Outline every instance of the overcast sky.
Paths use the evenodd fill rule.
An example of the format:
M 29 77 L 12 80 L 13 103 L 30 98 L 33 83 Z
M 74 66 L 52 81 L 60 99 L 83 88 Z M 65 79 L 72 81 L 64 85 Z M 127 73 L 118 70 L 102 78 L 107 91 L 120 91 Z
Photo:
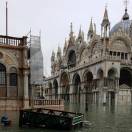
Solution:
M 102 20 L 105 7 L 105 6 L 107 2 L 107 6 L 109 18 L 111 23 L 111 27 L 115 24 L 120 21 L 124 13 L 124 0 L 7 0 L 8 1 L 9 18 L 9 35 L 18 37 L 26 35 L 29 31 L 31 27 L 32 31 L 32 35 L 39 35 L 39 31 L 41 30 L 41 38 L 42 36 L 41 42 L 44 59 L 44 72 L 46 76 L 51 74 L 50 73 L 50 59 L 52 51 L 52 50 L 56 51 L 58 47 L 58 45 L 63 48 L 65 38 L 68 38 L 70 28 L 70 24 L 72 21 L 73 25 L 73 30 L 75 34 L 78 34 L 79 27 L 81 26 L 85 33 L 85 37 L 87 34 L 91 17 L 93 18 L 93 20 L 96 24 L 97 28 L 97 32 L 100 33 L 100 25 Z M 5 0 L 0 0 L 0 32 L 1 34 L 5 34 Z M 132 13 L 132 0 L 129 0 L 128 11 L 131 19 Z

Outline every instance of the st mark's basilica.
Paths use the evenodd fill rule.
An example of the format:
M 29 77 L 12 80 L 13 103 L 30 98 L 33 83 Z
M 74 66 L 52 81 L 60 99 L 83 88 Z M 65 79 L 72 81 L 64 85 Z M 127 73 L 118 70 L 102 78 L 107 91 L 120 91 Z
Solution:
M 91 20 L 89 28 L 87 35 L 87 39 L 84 39 L 84 33 L 80 27 L 79 33 L 75 37 L 72 27 L 72 22 L 70 28 L 69 38 L 65 40 L 63 51 L 62 53 L 59 46 L 57 53 L 52 52 L 51 61 L 51 76 L 45 79 L 46 83 L 45 90 L 45 94 L 46 98 L 51 99 L 63 99 L 66 101 L 73 103 L 86 103 L 90 104 L 94 103 L 105 104 L 130 104 L 132 101 L 132 41 L 132 21 L 129 16 L 127 9 L 125 7 L 125 11 L 120 21 L 111 28 L 110 21 L 108 15 L 107 7 L 105 9 L 103 19 L 101 25 L 101 30 L 99 36 L 96 32 L 96 26 Z

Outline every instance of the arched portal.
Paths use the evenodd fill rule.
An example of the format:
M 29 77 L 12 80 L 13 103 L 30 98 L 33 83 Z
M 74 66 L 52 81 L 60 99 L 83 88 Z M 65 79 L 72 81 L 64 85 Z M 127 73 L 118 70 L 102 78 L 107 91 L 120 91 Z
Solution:
M 54 92 L 55 96 L 55 99 L 59 98 L 58 97 L 58 83 L 56 79 L 55 79 L 53 83 Z
M 131 92 L 132 84 L 132 70 L 129 68 L 123 67 L 125 68 L 121 68 L 120 71 L 119 86 L 119 94 L 118 99 L 119 97 L 118 102 L 120 104 L 131 104 L 132 98 Z
M 108 74 L 107 85 L 109 89 L 114 90 L 116 87 L 116 83 L 117 73 L 117 69 L 113 68 L 112 68 L 108 70 Z
M 131 70 L 127 68 L 121 68 L 120 73 L 119 85 L 123 85 L 124 84 L 128 86 L 128 87 L 132 87 L 132 70 Z
M 98 79 L 102 79 L 104 75 L 102 74 L 104 74 L 102 69 L 99 69 L 97 72 L 97 77 Z
M 97 71 L 96 75 L 96 79 L 94 81 L 94 89 L 102 89 L 103 88 L 106 81 L 105 82 L 104 73 L 103 71 L 100 67 Z M 93 93 L 93 103 L 98 104 L 99 104 L 100 100 L 98 99 L 100 98 L 99 95 L 100 94 L 99 90 L 95 90 Z
M 92 95 L 92 89 L 93 85 L 92 87 L 93 82 L 92 84 L 93 80 L 93 76 L 92 72 L 88 71 L 84 74 L 84 86 L 85 90 L 86 94 L 85 92 L 85 96 L 86 108 L 88 104 L 91 104 L 93 99 L 91 98 L 93 98 Z
M 115 68 L 111 68 L 110 70 L 109 68 L 108 74 L 108 78 L 111 79 L 115 79 L 117 75 L 117 70 Z
M 97 72 L 97 76 L 96 83 L 98 87 L 103 87 L 104 83 L 104 74 L 102 69 L 99 69 Z
M 106 93 L 106 102 L 109 102 L 109 104 L 114 105 L 115 105 L 115 92 L 117 81 L 117 69 L 116 68 L 112 68 L 108 70 L 108 76 L 107 85 L 105 86 L 108 86 L 109 92 Z
M 80 103 L 80 94 L 81 86 L 81 82 L 79 74 L 75 74 L 73 78 L 73 99 L 76 104 L 77 102 Z
M 68 66 L 69 68 L 77 66 L 76 65 L 76 55 L 74 50 L 71 50 L 68 55 Z
M 61 76 L 60 84 L 61 90 L 61 94 L 62 96 L 60 97 L 66 101 L 69 101 L 70 100 L 69 95 L 69 91 L 70 87 L 69 84 L 69 80 L 68 76 L 66 72 L 64 72 Z

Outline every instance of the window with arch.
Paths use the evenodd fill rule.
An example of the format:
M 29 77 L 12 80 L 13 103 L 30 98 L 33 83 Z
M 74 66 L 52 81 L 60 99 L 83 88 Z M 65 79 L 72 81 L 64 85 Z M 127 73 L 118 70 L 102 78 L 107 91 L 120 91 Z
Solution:
M 6 83 L 6 67 L 2 64 L 0 62 L 0 85 L 5 85 Z
M 10 81 L 10 86 L 17 86 L 17 69 L 13 67 L 10 69 L 10 80 L 9 83 Z

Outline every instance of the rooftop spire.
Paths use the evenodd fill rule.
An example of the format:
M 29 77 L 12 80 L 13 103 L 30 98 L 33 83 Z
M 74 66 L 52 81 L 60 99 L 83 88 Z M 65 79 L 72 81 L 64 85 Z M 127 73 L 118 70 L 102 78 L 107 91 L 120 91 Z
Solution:
M 70 27 L 70 31 L 69 38 L 69 42 L 70 44 L 74 44 L 75 37 L 73 31 L 73 27 L 71 22 Z
M 126 10 L 129 2 L 128 0 L 127 0 L 124 1 L 125 8 Z
M 109 25 L 110 24 L 109 20 L 108 15 L 107 7 L 105 7 L 104 18 L 103 16 L 102 26 Z
M 71 21 L 70 28 L 70 35 L 73 35 L 73 26 Z
M 84 42 L 84 34 L 81 28 L 81 24 L 80 26 L 79 33 L 78 34 L 78 38 L 76 38 L 80 41 L 77 41 L 81 43 L 83 40 Z
M 96 35 L 96 24 L 94 22 L 94 32 Z
M 61 49 L 59 45 L 58 48 L 58 53 L 61 53 Z
M 79 32 L 81 35 L 81 24 L 80 26 Z
M 81 25 L 80 26 L 78 37 L 81 37 L 82 34 Z
M 108 15 L 107 7 L 105 7 L 105 10 L 102 22 L 101 27 L 101 37 L 105 37 L 103 38 L 108 37 L 109 37 L 110 28 L 110 24 L 109 20 Z
M 106 6 L 105 9 L 104 18 L 102 19 L 107 20 L 108 20 L 108 14 Z
M 65 37 L 65 42 L 64 46 L 67 47 L 67 41 Z
M 128 15 L 127 10 L 128 2 L 130 1 L 126 0 L 124 1 L 125 7 L 125 14 L 124 14 L 122 19 L 125 20 L 129 20 L 129 13 Z
M 93 36 L 94 31 L 93 30 L 93 26 L 92 17 L 91 20 L 88 32 L 87 36 L 87 40 L 91 39 Z
M 64 49 L 63 47 L 63 53 L 66 51 L 67 47 L 67 41 L 65 37 Z
M 89 28 L 89 32 L 93 32 L 93 28 L 92 17 L 91 20 Z
M 55 56 L 55 53 L 53 49 L 52 54 L 52 56 Z

